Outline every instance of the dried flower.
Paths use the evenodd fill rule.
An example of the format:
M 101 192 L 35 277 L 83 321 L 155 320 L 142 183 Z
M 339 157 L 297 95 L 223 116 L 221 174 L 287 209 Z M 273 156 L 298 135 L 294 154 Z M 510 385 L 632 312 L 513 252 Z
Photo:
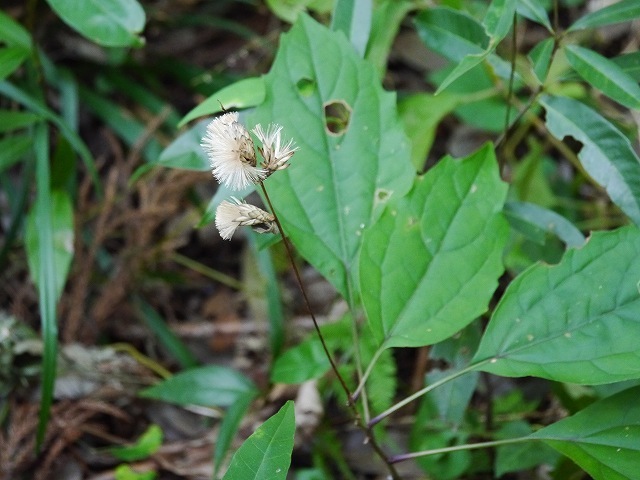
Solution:
M 265 132 L 259 124 L 252 130 L 263 145 L 259 150 L 264 159 L 261 166 L 267 172 L 267 176 L 278 170 L 283 170 L 289 166 L 288 161 L 298 149 L 294 144 L 293 140 L 289 140 L 285 145 L 281 145 L 281 134 L 282 126 L 275 124 L 270 124 L 267 128 Z
M 230 240 L 238 226 L 251 226 L 257 233 L 277 233 L 278 229 L 273 215 L 253 205 L 247 203 L 232 196 L 232 202 L 226 201 L 221 202 L 216 211 L 216 217 L 215 222 L 221 236 L 225 240 Z
M 243 125 L 238 122 L 238 112 L 230 112 L 217 117 L 208 125 L 201 145 L 209 157 L 213 174 L 219 182 L 234 190 L 240 190 L 250 185 L 255 184 L 266 178 L 266 171 L 256 167 L 256 156 L 253 142 L 249 133 Z

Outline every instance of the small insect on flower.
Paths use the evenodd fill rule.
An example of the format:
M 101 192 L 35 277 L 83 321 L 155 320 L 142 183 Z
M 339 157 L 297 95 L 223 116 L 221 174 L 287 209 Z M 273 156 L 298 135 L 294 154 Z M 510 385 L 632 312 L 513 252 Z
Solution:
M 252 131 L 260 141 L 262 145 L 259 150 L 264 159 L 261 165 L 263 169 L 267 172 L 267 176 L 279 170 L 283 170 L 289 166 L 288 162 L 293 155 L 299 148 L 295 147 L 292 139 L 288 141 L 285 145 L 281 145 L 281 134 L 282 126 L 275 124 L 270 124 L 265 132 L 260 124 L 257 124 Z
M 207 127 L 206 133 L 201 144 L 209 158 L 213 174 L 220 183 L 234 190 L 241 190 L 266 178 L 268 172 L 257 167 L 256 155 L 253 141 L 248 131 L 238 120 L 239 116 L 237 112 L 229 112 L 215 118 Z
M 230 240 L 239 226 L 251 226 L 257 233 L 278 233 L 278 229 L 273 215 L 253 205 L 247 203 L 232 196 L 232 202 L 226 201 L 221 202 L 216 211 L 216 217 L 215 222 L 221 236 L 225 240 Z

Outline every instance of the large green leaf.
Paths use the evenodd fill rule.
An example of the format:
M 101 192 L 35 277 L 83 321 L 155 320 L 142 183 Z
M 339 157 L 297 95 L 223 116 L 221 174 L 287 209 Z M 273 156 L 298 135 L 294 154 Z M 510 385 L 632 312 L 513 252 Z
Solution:
M 464 160 L 446 158 L 424 176 L 417 179 L 410 194 L 389 205 L 378 222 L 365 232 L 360 261 L 361 294 L 368 319 L 375 336 L 383 348 L 399 346 L 420 346 L 436 343 L 460 330 L 485 310 L 503 270 L 501 256 L 507 234 L 506 223 L 501 214 L 507 187 L 501 182 L 492 146 L 488 145 Z
M 600 184 L 604 187 L 611 198 L 636 224 L 640 226 L 640 159 L 634 150 L 628 138 L 599 114 L 585 105 L 575 100 L 561 97 L 543 96 L 540 101 L 546 110 L 546 125 L 550 132 L 560 140 L 567 136 L 571 136 L 584 144 L 578 156 L 586 171 Z
M 481 362 L 480 369 L 503 376 L 535 376 L 559 381 L 583 384 L 600 384 L 640 378 L 640 293 L 637 286 L 640 276 L 640 230 L 632 225 L 615 231 L 594 233 L 582 248 L 569 250 L 557 266 L 538 264 L 525 271 L 510 284 L 491 318 L 473 362 Z
M 584 80 L 614 100 L 631 109 L 640 109 L 640 87 L 632 77 L 626 73 L 615 63 L 592 50 L 575 45 L 570 45 L 565 48 L 566 59 Z
M 492 0 L 488 8 L 482 23 L 485 27 L 487 33 L 491 38 L 491 44 L 495 47 L 508 33 L 514 21 L 514 13 L 516 9 L 517 0 Z
M 48 4 L 61 18 L 68 25 L 89 39 L 103 46 L 114 47 L 141 46 L 144 42 L 139 35 L 145 24 L 145 13 L 137 0 L 87 0 L 80 2 L 73 0 L 47 0 Z
M 214 366 L 206 366 L 183 371 L 152 387 L 143 390 L 140 395 L 147 398 L 152 398 L 182 405 L 194 404 L 208 406 L 228 407 L 243 397 L 254 397 L 258 392 L 252 381 L 240 373 L 229 368 Z
M 640 440 L 640 405 L 638 401 L 640 394 L 640 387 L 634 387 L 601 400 L 591 405 L 574 415 L 546 427 L 531 435 L 530 438 L 541 440 L 570 458 L 587 472 L 596 480 L 626 480 L 639 478 Z
M 294 406 L 292 401 L 288 401 L 279 411 L 256 430 L 243 444 L 233 456 L 228 470 L 223 478 L 225 480 L 282 480 L 286 479 L 290 464 L 294 441 L 295 427 L 295 421 Z
M 593 12 L 582 17 L 569 28 L 569 31 L 573 31 L 587 28 L 591 28 L 614 24 L 629 21 L 640 17 L 640 3 L 636 0 L 623 0 L 609 6 Z
M 265 183 L 286 233 L 303 256 L 311 263 L 348 299 L 353 295 L 352 267 L 361 243 L 363 231 L 392 197 L 401 196 L 410 188 L 414 173 L 411 166 L 409 145 L 396 112 L 395 95 L 384 91 L 379 84 L 376 72 L 370 64 L 359 58 L 344 36 L 330 31 L 303 14 L 292 29 L 284 35 L 272 69 L 265 78 L 267 92 L 265 103 L 256 109 L 250 124 L 277 122 L 282 125 L 284 138 L 292 137 L 300 148 L 291 161 L 291 167 L 270 177 Z M 344 113 L 343 123 L 334 133 L 328 129 L 325 107 Z

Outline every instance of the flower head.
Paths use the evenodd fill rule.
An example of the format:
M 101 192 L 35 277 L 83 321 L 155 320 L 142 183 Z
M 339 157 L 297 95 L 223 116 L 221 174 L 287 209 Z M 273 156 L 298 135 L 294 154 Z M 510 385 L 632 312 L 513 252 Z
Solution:
M 285 145 L 281 145 L 281 134 L 282 126 L 275 124 L 270 124 L 265 132 L 260 124 L 259 124 L 252 130 L 263 146 L 259 150 L 264 159 L 261 166 L 267 172 L 267 176 L 278 170 L 283 170 L 289 166 L 288 161 L 299 148 L 294 146 L 293 140 L 289 140 Z
M 201 145 L 209 157 L 213 174 L 219 182 L 234 190 L 239 190 L 253 184 L 257 183 L 266 177 L 266 171 L 256 167 L 256 156 L 253 142 L 249 133 L 243 125 L 238 122 L 238 112 L 230 112 L 217 117 L 208 125 Z
M 230 240 L 238 226 L 250 226 L 259 233 L 277 233 L 278 229 L 273 215 L 255 206 L 233 197 L 232 202 L 226 201 L 221 202 L 216 211 L 216 217 L 215 222 L 221 236 L 225 240 Z

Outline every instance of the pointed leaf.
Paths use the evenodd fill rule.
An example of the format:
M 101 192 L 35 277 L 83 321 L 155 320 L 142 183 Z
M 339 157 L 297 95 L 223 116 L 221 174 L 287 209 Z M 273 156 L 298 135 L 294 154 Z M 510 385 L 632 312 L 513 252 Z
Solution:
M 32 38 L 28 30 L 24 28 L 21 24 L 8 15 L 4 11 L 0 11 L 0 43 L 4 43 L 9 46 L 21 47 L 25 50 L 30 51 L 32 47 Z
M 46 1 L 65 23 L 89 39 L 102 46 L 115 47 L 142 46 L 144 41 L 139 35 L 145 24 L 145 12 L 136 0 L 87 0 L 80 3 L 74 0 L 48 0 Z
M 541 83 L 545 82 L 549 68 L 554 48 L 554 42 L 553 38 L 547 38 L 539 43 L 530 51 L 529 56 L 533 64 L 533 70 L 536 76 Z
M 492 146 L 488 145 L 464 160 L 444 159 L 425 175 L 418 178 L 411 192 L 388 207 L 378 222 L 365 232 L 360 261 L 361 293 L 368 320 L 376 338 L 384 348 L 400 346 L 421 346 L 436 343 L 457 332 L 485 311 L 503 270 L 501 256 L 507 233 L 506 223 L 500 214 L 506 194 L 506 185 L 501 182 Z
M 511 28 L 514 21 L 513 17 L 516 7 L 517 0 L 492 0 L 484 17 L 483 22 L 487 33 L 491 38 L 491 44 L 495 47 L 507 34 Z
M 540 103 L 545 107 L 547 113 L 546 120 L 547 127 L 554 136 L 561 140 L 566 136 L 571 136 L 584 144 L 578 156 L 585 169 L 593 179 L 603 186 L 611 198 L 636 224 L 640 226 L 640 159 L 634 150 L 629 140 L 616 128 L 599 114 L 585 105 L 575 100 L 561 97 L 543 96 Z
M 371 29 L 373 7 L 372 0 L 337 0 L 332 17 L 331 29 L 334 31 L 342 31 L 350 41 L 357 52 L 361 57 L 364 57 Z
M 19 68 L 22 63 L 29 57 L 30 51 L 22 47 L 16 46 L 12 46 L 10 47 L 0 48 L 0 80 L 4 80 L 6 78 Z
M 227 110 L 254 107 L 262 103 L 266 94 L 264 81 L 264 77 L 256 77 L 243 79 L 236 82 L 223 88 L 209 97 L 189 112 L 180 122 L 178 126 L 181 127 L 190 121 L 199 117 L 211 115 Z
M 396 112 L 395 96 L 383 90 L 372 65 L 359 58 L 344 36 L 330 31 L 303 14 L 292 29 L 284 35 L 272 69 L 265 78 L 267 93 L 265 103 L 256 109 L 250 123 L 278 123 L 282 125 L 284 138 L 292 137 L 300 148 L 291 161 L 291 167 L 270 177 L 265 183 L 285 231 L 300 253 L 322 273 L 346 299 L 353 295 L 352 266 L 362 240 L 362 233 L 390 198 L 403 195 L 410 187 L 414 174 L 411 166 L 409 145 Z M 332 110 L 342 115 L 335 124 L 327 118 L 334 115 Z
M 517 7 L 517 13 L 527 18 L 544 26 L 549 32 L 553 33 L 553 29 L 549 20 L 547 12 L 541 2 L 537 0 L 518 0 Z
M 294 440 L 295 426 L 294 406 L 292 401 L 288 401 L 275 415 L 270 418 L 251 435 L 242 445 L 234 455 L 228 470 L 222 480 L 285 480 L 290 466 Z
M 640 109 L 640 86 L 614 62 L 589 49 L 574 45 L 568 45 L 565 49 L 566 57 L 570 64 L 584 80 L 617 102 L 631 109 Z
M 608 25 L 629 21 L 640 17 L 640 3 L 636 0 L 623 0 L 584 16 L 574 23 L 568 30 L 573 31 L 581 29 L 598 27 Z
M 214 467 L 214 479 L 219 478 L 218 473 L 233 439 L 238 431 L 242 419 L 248 411 L 254 398 L 246 396 L 244 397 L 239 397 L 236 402 L 229 406 L 220 425 L 216 439 L 213 459 Z
M 551 234 L 557 237 L 561 240 L 569 247 L 577 247 L 584 244 L 585 239 L 581 232 L 570 222 L 565 218 L 555 212 L 531 203 L 530 202 L 507 202 L 504 209 L 505 217 L 511 222 L 512 226 L 518 224 L 525 229 L 532 229 L 540 231 L 543 237 L 547 234 Z
M 187 370 L 177 374 L 158 384 L 140 392 L 140 396 L 183 405 L 195 404 L 197 405 L 226 407 L 231 405 L 243 397 L 252 397 L 256 395 L 257 389 L 251 380 L 238 372 L 229 368 L 214 366 L 207 366 Z
M 632 225 L 615 231 L 594 233 L 582 248 L 569 250 L 557 266 L 538 264 L 518 276 L 509 286 L 491 318 L 473 362 L 484 362 L 479 369 L 504 376 L 535 376 L 565 382 L 584 384 L 600 384 L 640 378 L 640 302 L 638 283 L 640 276 L 640 230 Z
M 587 472 L 596 480 L 620 480 L 637 479 L 640 454 L 640 405 L 637 400 L 640 395 L 640 387 L 634 387 L 611 396 L 592 404 L 576 414 L 546 427 L 531 435 L 530 438 L 541 440 L 570 458 Z

